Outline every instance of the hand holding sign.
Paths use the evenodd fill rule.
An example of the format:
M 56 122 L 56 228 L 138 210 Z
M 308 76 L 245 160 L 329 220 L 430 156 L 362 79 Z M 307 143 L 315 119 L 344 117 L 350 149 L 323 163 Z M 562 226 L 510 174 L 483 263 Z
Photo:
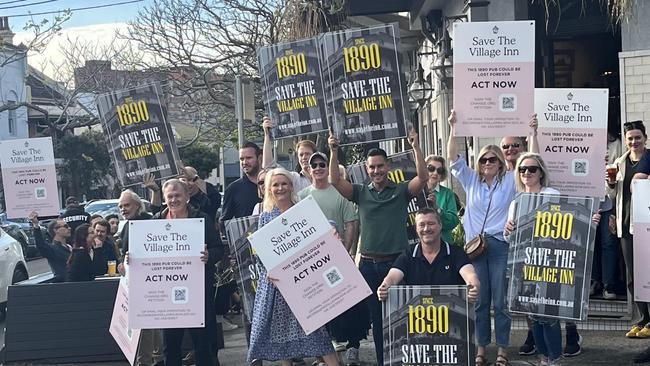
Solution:
M 328 144 L 329 146 L 331 151 L 338 150 L 338 148 L 340 144 L 338 138 L 335 137 L 333 129 L 330 127 L 329 131 Z
M 419 140 L 418 135 L 413 128 L 411 131 L 409 132 L 408 141 L 411 146 L 415 149 L 417 149 L 419 146 Z

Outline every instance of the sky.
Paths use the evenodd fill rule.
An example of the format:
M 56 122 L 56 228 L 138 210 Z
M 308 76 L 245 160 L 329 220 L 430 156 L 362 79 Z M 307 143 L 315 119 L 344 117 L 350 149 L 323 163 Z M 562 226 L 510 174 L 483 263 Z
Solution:
M 53 77 L 54 71 L 45 66 L 47 59 L 56 59 L 60 54 L 59 47 L 68 38 L 80 38 L 99 43 L 112 39 L 115 30 L 119 29 L 124 30 L 128 21 L 133 20 L 137 17 L 138 10 L 153 3 L 153 0 L 143 0 L 133 3 L 86 10 L 75 10 L 73 9 L 121 3 L 134 0 L 0 0 L 0 16 L 9 16 L 9 25 L 15 34 L 14 43 L 22 42 L 27 43 L 31 33 L 22 31 L 25 25 L 32 18 L 36 24 L 45 18 L 51 21 L 56 14 L 49 14 L 25 16 L 19 15 L 61 11 L 65 9 L 72 9 L 71 19 L 64 23 L 62 33 L 55 38 L 41 54 L 29 54 L 28 62 L 48 75 Z

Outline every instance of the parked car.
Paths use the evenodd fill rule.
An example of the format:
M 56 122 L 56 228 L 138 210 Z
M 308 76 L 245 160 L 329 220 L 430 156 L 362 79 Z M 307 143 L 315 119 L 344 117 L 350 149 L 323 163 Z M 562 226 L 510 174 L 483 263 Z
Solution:
M 107 215 L 114 214 L 119 216 L 120 220 L 124 220 L 119 210 L 118 205 L 118 199 L 107 199 L 103 200 L 92 201 L 85 206 L 85 211 L 91 215 L 98 214 L 105 218 Z M 149 201 L 143 199 L 147 212 L 151 209 Z
M 23 252 L 26 258 L 33 258 L 40 255 L 35 243 L 34 232 L 34 228 L 28 219 L 24 218 L 14 219 L 7 219 L 5 212 L 0 215 L 0 226 L 10 235 L 20 242 L 23 248 Z M 41 225 L 39 228 L 44 238 L 50 238 L 46 226 Z
M 0 227 L 0 320 L 4 320 L 5 314 L 8 289 L 9 285 L 28 279 L 29 277 L 21 243 L 6 232 Z

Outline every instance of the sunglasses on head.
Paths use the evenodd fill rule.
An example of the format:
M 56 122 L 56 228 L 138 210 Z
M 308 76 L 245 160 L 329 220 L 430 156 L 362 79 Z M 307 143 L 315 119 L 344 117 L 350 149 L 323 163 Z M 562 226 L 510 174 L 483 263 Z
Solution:
M 480 158 L 479 161 L 480 164 L 484 164 L 487 162 L 494 164 L 498 161 L 498 158 L 494 156 L 492 157 L 486 158 L 484 157 Z
M 327 166 L 325 162 L 319 162 L 315 163 L 311 163 L 310 165 L 312 169 L 321 168 L 325 168 Z
M 436 167 L 432 165 L 428 165 L 427 168 L 428 171 L 431 172 L 436 172 L 440 175 L 444 174 L 446 170 L 444 167 Z
M 536 173 L 540 167 L 538 166 L 523 166 L 523 165 L 517 168 L 520 174 L 524 174 L 527 171 L 531 173 L 532 174 Z
M 510 144 L 504 144 L 501 146 L 503 150 L 508 150 L 510 148 L 519 148 L 520 146 L 520 144 L 518 143 L 514 143 Z

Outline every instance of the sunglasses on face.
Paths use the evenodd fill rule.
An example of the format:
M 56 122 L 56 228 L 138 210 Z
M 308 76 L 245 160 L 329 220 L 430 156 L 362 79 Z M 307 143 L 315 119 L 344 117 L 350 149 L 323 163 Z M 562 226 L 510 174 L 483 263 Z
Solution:
M 479 161 L 480 164 L 484 164 L 487 162 L 492 163 L 490 164 L 495 164 L 498 160 L 498 158 L 494 156 L 492 157 L 486 158 L 484 157 L 480 158 Z
M 61 225 L 56 227 L 56 229 L 65 228 L 69 228 L 69 225 L 65 224 L 66 225 Z
M 510 144 L 505 144 L 501 146 L 503 150 L 508 150 L 510 148 L 519 148 L 520 146 L 520 144 L 518 143 L 514 143 Z
M 265 182 L 264 180 L 260 180 L 257 182 L 258 186 L 264 186 Z
M 446 170 L 444 167 L 436 167 L 432 165 L 428 165 L 427 168 L 428 171 L 434 173 L 432 172 L 436 172 L 440 175 L 444 174 Z
M 526 171 L 531 172 L 529 173 L 534 174 L 541 168 L 538 166 L 520 166 L 518 169 L 519 173 L 522 174 L 526 173 Z
M 311 163 L 310 165 L 312 169 L 321 168 L 326 168 L 327 164 L 323 162 L 320 162 L 316 163 Z

